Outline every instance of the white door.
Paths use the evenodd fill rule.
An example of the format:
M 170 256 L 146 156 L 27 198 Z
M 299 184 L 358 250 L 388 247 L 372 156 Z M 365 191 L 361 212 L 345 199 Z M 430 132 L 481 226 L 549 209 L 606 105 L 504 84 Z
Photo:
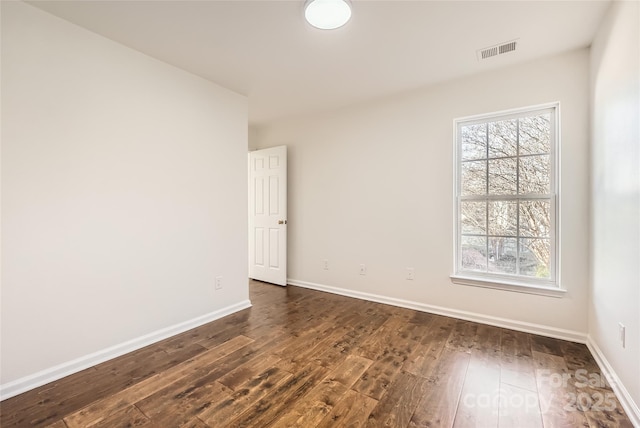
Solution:
M 286 145 L 267 149 L 254 151 L 249 153 L 249 276 L 254 279 L 285 286 L 287 278 L 287 180 L 287 166 Z

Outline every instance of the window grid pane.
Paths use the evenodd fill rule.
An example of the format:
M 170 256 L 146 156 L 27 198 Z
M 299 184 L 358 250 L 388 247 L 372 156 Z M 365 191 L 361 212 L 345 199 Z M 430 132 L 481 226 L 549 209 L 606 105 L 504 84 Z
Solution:
M 556 115 L 556 107 L 541 112 L 536 111 L 505 119 L 499 115 L 471 125 L 458 124 L 458 131 L 466 140 L 460 140 L 461 153 L 458 159 L 459 177 L 461 183 L 458 208 L 459 258 L 458 265 L 461 270 L 497 275 L 555 281 L 554 244 L 553 186 L 552 151 L 555 136 L 552 132 L 552 115 Z M 485 150 L 484 159 L 479 156 Z M 482 130 L 487 136 L 482 137 Z
M 483 123 L 474 125 L 462 126 L 461 131 L 461 140 L 462 138 L 461 146 L 462 152 L 461 157 L 463 161 L 470 160 L 485 159 L 486 157 L 487 148 L 486 127 L 487 125 Z
M 487 191 L 486 176 L 486 171 L 487 167 L 486 160 L 482 160 L 478 161 L 473 161 L 463 162 L 461 166 L 461 189 L 462 195 L 486 195 Z
M 487 248 L 486 237 L 467 236 L 463 236 L 461 240 L 461 262 L 463 267 L 467 270 L 483 272 L 487 272 Z
M 502 159 L 488 159 L 488 194 L 496 195 L 517 194 L 517 172 L 518 158 L 504 158 Z

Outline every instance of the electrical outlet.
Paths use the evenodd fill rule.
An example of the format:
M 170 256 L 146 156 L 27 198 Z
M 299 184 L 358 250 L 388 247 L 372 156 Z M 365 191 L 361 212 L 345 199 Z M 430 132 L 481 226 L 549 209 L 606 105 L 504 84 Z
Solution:
M 622 323 L 618 323 L 619 329 L 619 339 L 623 348 L 625 348 L 625 332 L 626 328 L 625 327 Z
M 327 259 L 324 259 L 323 261 L 323 265 L 322 265 L 324 270 L 329 270 L 329 263 Z
M 219 276 L 215 277 L 215 289 L 218 290 L 222 289 L 222 276 Z
M 364 264 L 360 264 L 360 268 L 359 273 L 361 275 L 366 275 L 366 265 Z
M 408 268 L 407 269 L 407 275 L 406 279 L 409 280 L 414 280 L 415 276 L 415 272 L 414 268 L 410 267 Z

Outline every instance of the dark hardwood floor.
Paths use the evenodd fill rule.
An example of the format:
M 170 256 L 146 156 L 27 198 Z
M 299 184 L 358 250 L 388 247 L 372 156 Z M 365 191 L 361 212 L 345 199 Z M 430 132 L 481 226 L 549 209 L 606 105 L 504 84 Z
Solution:
M 0 425 L 4 427 L 51 426 L 56 428 L 145 426 L 152 427 L 354 427 L 361 426 L 418 427 L 631 427 L 631 424 L 586 347 L 578 344 L 295 287 L 284 288 L 251 281 L 251 308 L 7 400 L 0 403 Z

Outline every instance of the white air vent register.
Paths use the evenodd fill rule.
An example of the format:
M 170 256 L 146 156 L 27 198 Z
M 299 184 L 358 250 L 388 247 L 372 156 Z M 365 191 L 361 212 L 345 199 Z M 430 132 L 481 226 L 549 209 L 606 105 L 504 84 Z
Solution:
M 479 61 L 488 59 L 489 58 L 500 55 L 505 54 L 509 52 L 515 51 L 517 44 L 517 40 L 511 41 L 478 50 L 477 53 L 477 57 Z

